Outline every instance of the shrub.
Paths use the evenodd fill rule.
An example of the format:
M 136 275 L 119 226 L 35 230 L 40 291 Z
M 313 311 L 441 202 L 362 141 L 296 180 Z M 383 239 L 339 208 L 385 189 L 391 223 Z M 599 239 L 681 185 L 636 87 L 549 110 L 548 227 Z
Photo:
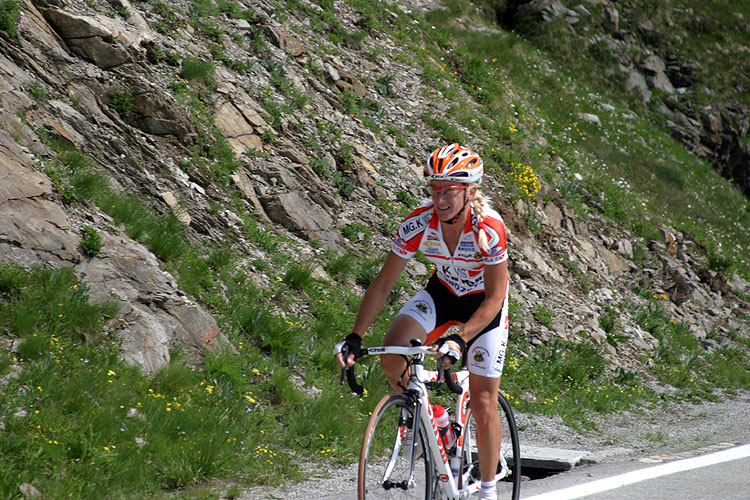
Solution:
M 133 112 L 135 105 L 132 89 L 129 88 L 122 92 L 115 94 L 112 99 L 111 107 L 125 120 L 129 119 Z
M 354 271 L 356 256 L 349 252 L 344 253 L 340 255 L 328 250 L 324 255 L 324 268 L 326 272 L 333 276 L 346 276 L 351 275 Z
M 28 84 L 27 88 L 31 93 L 35 99 L 35 100 L 40 101 L 47 101 L 47 96 L 46 92 L 42 86 L 42 85 L 36 82 Z
M 385 97 L 391 97 L 392 93 L 391 85 L 394 79 L 394 75 L 384 75 L 377 79 L 375 87 L 376 91 L 381 95 Z
M 23 15 L 18 4 L 13 0 L 2 0 L 0 3 L 0 30 L 4 31 L 12 37 L 16 37 L 23 21 Z
M 284 277 L 284 281 L 290 286 L 299 290 L 311 290 L 315 285 L 317 280 L 312 276 L 312 268 L 309 264 L 293 262 L 288 268 Z
M 512 196 L 522 198 L 532 198 L 541 190 L 541 185 L 531 165 L 521 163 L 517 163 L 512 166 L 512 171 L 508 174 L 510 182 L 515 185 L 517 192 Z
M 617 320 L 618 316 L 617 311 L 607 305 L 604 310 L 603 314 L 599 317 L 598 322 L 600 327 L 608 334 L 613 334 L 617 325 Z
M 354 147 L 347 143 L 343 143 L 340 147 L 337 152 L 336 156 L 336 160 L 343 165 L 350 168 L 354 166 L 354 158 L 356 151 Z
M 186 57 L 182 62 L 182 66 L 180 74 L 181 77 L 187 80 L 194 81 L 200 81 L 209 86 L 213 85 L 213 75 L 215 68 L 212 62 L 193 57 Z
M 356 241 L 361 233 L 365 239 L 363 240 L 368 240 L 372 233 L 370 229 L 365 225 L 361 223 L 355 222 L 342 227 L 341 231 L 344 236 L 351 241 Z
M 542 305 L 537 308 L 533 311 L 533 315 L 536 320 L 540 323 L 549 328 L 553 327 L 552 326 L 553 320 L 553 314 L 551 310 L 546 307 Z
M 84 235 L 81 240 L 80 246 L 84 254 L 88 256 L 95 256 L 100 252 L 103 246 L 102 238 L 101 237 L 97 230 L 90 226 L 87 226 L 83 228 Z

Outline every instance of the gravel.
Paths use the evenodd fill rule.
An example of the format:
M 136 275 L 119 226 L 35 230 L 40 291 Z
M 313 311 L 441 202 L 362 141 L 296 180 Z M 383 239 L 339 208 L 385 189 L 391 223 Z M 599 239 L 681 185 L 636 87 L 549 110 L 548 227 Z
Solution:
M 517 413 L 516 418 L 519 425 L 522 446 L 535 446 L 590 451 L 583 463 L 637 460 L 654 463 L 679 458 L 685 458 L 750 441 L 750 392 L 745 391 L 725 396 L 722 402 L 680 403 L 649 410 L 628 411 L 594 418 L 596 429 L 579 432 L 565 426 L 559 417 L 552 417 Z M 343 498 L 349 498 L 356 487 L 357 464 L 345 467 L 333 466 L 322 462 L 308 463 L 304 466 L 308 478 L 305 482 L 285 485 L 281 487 L 255 487 L 244 491 L 238 500 L 296 499 L 314 499 L 335 498 L 338 493 Z

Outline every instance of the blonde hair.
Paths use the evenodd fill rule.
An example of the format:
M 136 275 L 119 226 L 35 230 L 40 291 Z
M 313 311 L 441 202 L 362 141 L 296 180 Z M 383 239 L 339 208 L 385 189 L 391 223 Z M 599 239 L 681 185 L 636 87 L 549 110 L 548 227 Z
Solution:
M 483 195 L 477 187 L 474 197 L 471 199 L 477 219 L 478 237 L 478 243 L 481 250 L 487 254 L 490 250 L 489 242 L 483 222 L 484 218 L 484 208 L 487 206 Z

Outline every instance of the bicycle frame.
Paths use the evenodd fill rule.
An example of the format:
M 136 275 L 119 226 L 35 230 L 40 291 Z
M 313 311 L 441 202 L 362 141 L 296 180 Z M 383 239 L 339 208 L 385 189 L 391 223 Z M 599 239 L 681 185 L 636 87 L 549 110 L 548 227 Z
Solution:
M 467 497 L 480 489 L 477 483 L 459 491 L 457 478 L 454 477 L 450 467 L 448 455 L 440 438 L 440 433 L 433 414 L 426 383 L 439 380 L 439 371 L 424 369 L 423 360 L 426 355 L 436 356 L 436 352 L 432 348 L 425 346 L 408 347 L 388 346 L 361 349 L 360 356 L 394 354 L 412 357 L 411 370 L 408 386 L 404 394 L 410 395 L 414 400 L 416 412 L 420 416 L 413 425 L 413 436 L 418 436 L 421 426 L 431 430 L 427 444 L 443 498 L 453 500 Z M 464 439 L 473 439 L 472 435 L 467 437 L 465 426 L 469 396 L 468 385 L 469 374 L 466 369 L 458 372 L 446 372 L 446 376 L 452 376 L 462 391 L 457 397 L 455 410 L 456 420 L 461 426 L 456 449 L 460 451 Z M 413 483 L 413 468 L 416 450 L 416 439 L 411 450 L 409 477 L 409 485 Z M 397 453 L 399 442 L 393 451 Z M 386 477 L 391 471 L 386 470 Z

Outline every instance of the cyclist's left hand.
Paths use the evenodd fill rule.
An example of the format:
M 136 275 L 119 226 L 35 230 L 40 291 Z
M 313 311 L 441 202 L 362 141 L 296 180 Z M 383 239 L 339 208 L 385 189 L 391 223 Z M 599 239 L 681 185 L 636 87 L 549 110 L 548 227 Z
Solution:
M 465 348 L 465 341 L 459 334 L 452 334 L 448 336 L 441 338 L 436 341 L 437 352 L 442 354 L 441 358 L 442 362 L 442 366 L 444 370 L 450 369 L 450 367 L 461 359 L 461 354 Z

